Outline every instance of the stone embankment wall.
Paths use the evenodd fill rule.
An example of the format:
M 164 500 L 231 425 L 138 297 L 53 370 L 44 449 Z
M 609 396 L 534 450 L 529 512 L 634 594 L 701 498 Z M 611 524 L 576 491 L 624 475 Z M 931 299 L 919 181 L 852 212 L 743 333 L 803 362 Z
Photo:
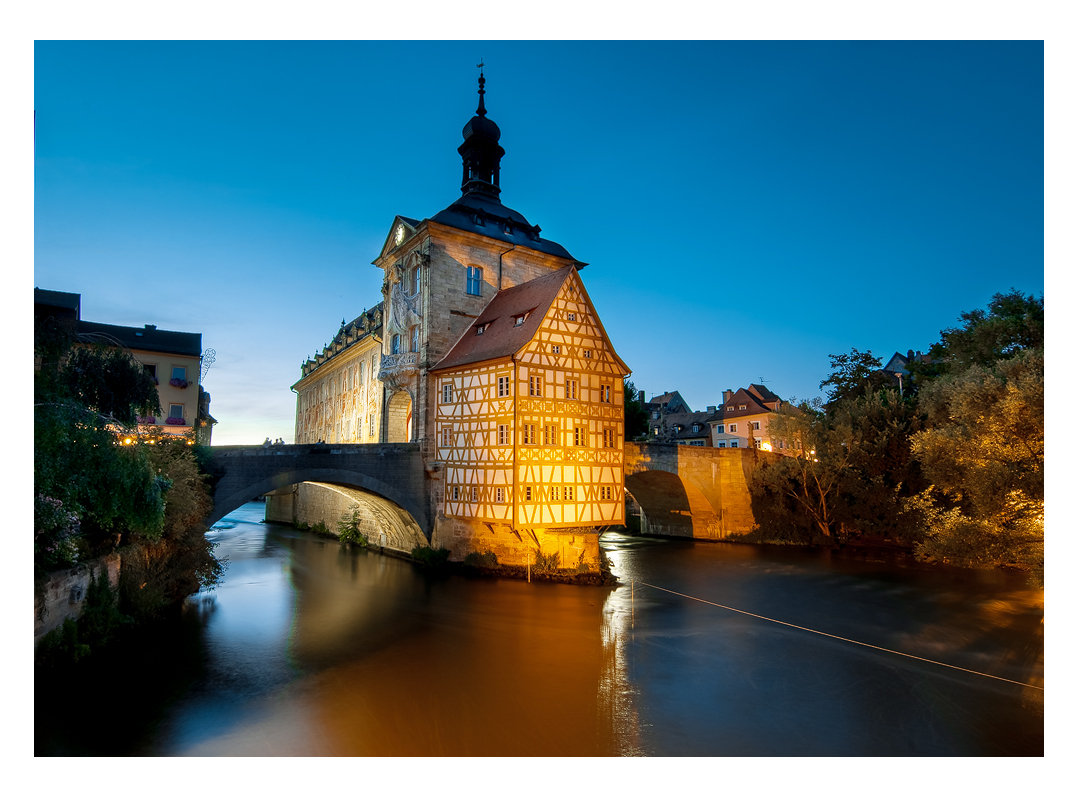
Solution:
M 457 518 L 438 517 L 431 545 L 434 549 L 442 547 L 450 550 L 450 561 L 461 561 L 470 553 L 494 552 L 500 565 L 523 565 L 536 562 L 536 551 L 542 552 L 546 556 L 557 553 L 559 557 L 559 566 L 563 568 L 576 568 L 582 557 L 588 572 L 599 572 L 599 528 L 583 527 L 575 529 L 525 530 L 515 531 L 508 524 L 488 523 Z
M 103 572 L 107 572 L 110 583 L 114 589 L 118 586 L 120 567 L 120 555 L 114 553 L 79 564 L 72 568 L 51 573 L 46 580 L 43 591 L 35 596 L 34 619 L 34 641 L 35 647 L 46 634 L 62 625 L 66 619 L 76 620 L 80 616 L 92 576 L 96 578 Z
M 409 513 L 382 498 L 355 489 L 338 485 L 304 482 L 266 494 L 266 521 L 312 526 L 322 522 L 331 533 L 337 534 L 338 523 L 351 517 L 353 509 L 358 510 L 359 528 L 371 544 L 409 553 L 416 547 L 428 545 L 422 530 Z

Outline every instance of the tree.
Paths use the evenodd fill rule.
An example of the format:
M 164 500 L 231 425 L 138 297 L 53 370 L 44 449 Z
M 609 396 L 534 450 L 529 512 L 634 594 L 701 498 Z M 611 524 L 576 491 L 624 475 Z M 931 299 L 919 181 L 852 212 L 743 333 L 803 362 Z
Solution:
M 914 380 L 923 384 L 943 374 L 958 374 L 973 365 L 991 366 L 1000 360 L 1012 357 L 1021 350 L 1044 348 L 1044 308 L 1043 297 L 1037 298 L 1013 289 L 1008 294 L 996 293 L 985 310 L 979 309 L 961 313 L 962 326 L 941 330 L 941 341 L 930 348 L 931 363 L 914 362 L 907 366 Z
M 641 403 L 641 397 L 632 381 L 625 380 L 624 385 L 624 411 L 625 439 L 630 441 L 646 435 L 648 430 L 648 416 Z
M 753 471 L 752 483 L 754 515 L 758 505 L 770 499 L 780 499 L 784 508 L 808 518 L 810 531 L 833 543 L 840 535 L 840 487 L 850 455 L 850 429 L 846 426 L 836 425 L 826 414 L 817 400 L 802 402 L 797 406 L 785 405 L 769 417 L 769 435 L 774 439 L 782 440 L 797 453 L 793 456 L 784 456 L 776 461 L 762 460 Z M 772 511 L 770 520 L 777 526 L 784 522 L 782 515 L 788 513 Z M 763 528 L 765 534 L 782 530 Z
M 880 358 L 874 356 L 870 350 L 862 352 L 852 347 L 850 354 L 828 355 L 831 362 L 831 374 L 820 383 L 820 389 L 827 390 L 829 404 L 864 395 L 878 389 L 883 386 L 887 378 L 880 369 L 882 364 Z
M 967 566 L 982 567 L 1013 563 L 1043 573 L 1044 469 L 1044 349 L 1024 350 L 991 366 L 975 364 L 958 373 L 946 374 L 924 388 L 918 401 L 928 427 L 912 436 L 911 449 L 933 486 L 908 502 L 906 507 L 926 524 L 928 536 L 918 549 L 921 554 Z

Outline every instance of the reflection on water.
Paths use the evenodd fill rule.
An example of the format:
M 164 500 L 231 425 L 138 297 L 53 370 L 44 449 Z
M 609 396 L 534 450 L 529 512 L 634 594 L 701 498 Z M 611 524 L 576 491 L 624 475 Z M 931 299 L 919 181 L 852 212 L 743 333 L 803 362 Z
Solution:
M 67 737 L 60 729 L 37 728 L 38 754 L 554 756 L 611 755 L 1039 755 L 1043 754 L 1043 693 L 798 631 L 644 587 L 642 581 L 762 615 L 1020 681 L 1044 683 L 1040 596 L 1005 574 L 950 573 L 787 550 L 604 536 L 604 546 L 623 585 L 618 589 L 423 575 L 408 562 L 341 547 L 338 543 L 261 521 L 264 504 L 252 503 L 231 515 L 211 533 L 230 565 L 219 588 L 188 600 L 182 620 L 142 650 L 124 652 L 128 670 L 156 667 L 155 678 L 119 697 L 108 721 L 117 726 L 103 740 Z

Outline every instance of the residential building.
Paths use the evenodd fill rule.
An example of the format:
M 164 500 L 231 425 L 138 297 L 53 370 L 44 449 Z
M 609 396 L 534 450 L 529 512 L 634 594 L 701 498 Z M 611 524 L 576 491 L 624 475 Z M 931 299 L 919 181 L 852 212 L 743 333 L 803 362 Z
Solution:
M 723 391 L 723 403 L 708 419 L 712 434 L 712 444 L 718 448 L 743 448 L 754 447 L 779 453 L 793 453 L 788 448 L 786 441 L 772 439 L 768 431 L 769 418 L 783 403 L 779 397 L 763 385 L 750 384 L 748 388 Z
M 202 353 L 201 334 L 162 330 L 151 324 L 140 327 L 131 327 L 81 320 L 81 295 L 35 288 L 35 317 L 52 316 L 72 323 L 79 342 L 86 344 L 100 343 L 127 350 L 154 379 L 157 386 L 162 415 L 138 418 L 140 431 L 151 434 L 190 435 L 194 441 L 209 445 L 216 420 L 209 414 L 210 394 L 201 388 Z

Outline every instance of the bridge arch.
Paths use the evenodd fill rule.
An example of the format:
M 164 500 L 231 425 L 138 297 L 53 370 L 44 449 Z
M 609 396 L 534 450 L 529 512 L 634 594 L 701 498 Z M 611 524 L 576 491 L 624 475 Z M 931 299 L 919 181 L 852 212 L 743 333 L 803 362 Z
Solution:
M 388 443 L 407 443 L 412 441 L 413 411 L 414 403 L 410 394 L 407 390 L 402 389 L 392 395 L 386 405 L 386 439 Z
M 701 491 L 690 481 L 682 478 L 677 474 L 660 470 L 648 470 L 625 476 L 625 489 L 639 505 L 643 513 L 641 520 L 641 532 L 647 534 L 693 538 L 713 538 L 721 535 L 721 525 L 718 513 Z

